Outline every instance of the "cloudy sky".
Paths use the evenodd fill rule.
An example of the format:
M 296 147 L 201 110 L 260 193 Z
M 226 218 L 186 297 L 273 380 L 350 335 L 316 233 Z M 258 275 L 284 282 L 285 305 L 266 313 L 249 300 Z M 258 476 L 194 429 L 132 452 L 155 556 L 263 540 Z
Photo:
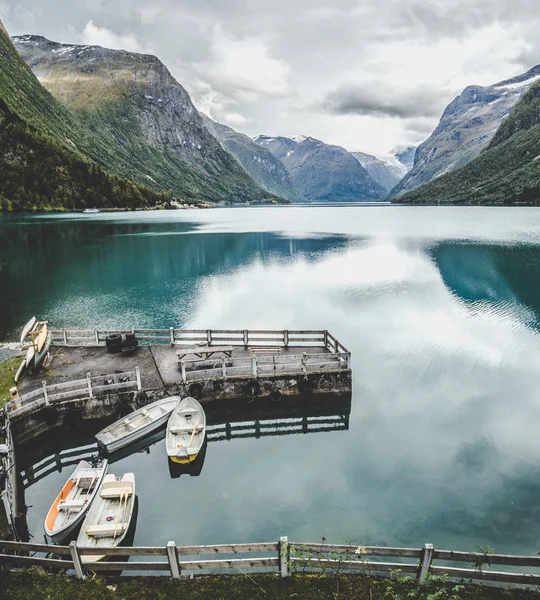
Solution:
M 190 93 L 198 109 L 246 134 L 288 135 L 305 134 L 348 148 L 382 155 L 424 140 L 432 131 L 446 105 L 468 84 L 489 84 L 512 77 L 540 63 L 540 1 L 532 0 L 259 0 L 87 0 L 0 0 L 0 16 L 11 35 L 37 33 L 59 42 L 94 44 L 156 54 Z

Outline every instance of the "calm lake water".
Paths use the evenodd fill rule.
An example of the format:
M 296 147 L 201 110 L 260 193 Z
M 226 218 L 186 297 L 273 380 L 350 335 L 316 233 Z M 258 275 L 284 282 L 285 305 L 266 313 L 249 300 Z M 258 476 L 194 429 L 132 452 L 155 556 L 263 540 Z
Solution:
M 352 353 L 354 387 L 349 430 L 209 443 L 201 475 L 170 478 L 162 441 L 111 466 L 112 473 L 136 472 L 139 506 L 135 545 L 162 545 L 173 538 L 179 545 L 277 540 L 281 534 L 295 540 L 340 542 L 416 546 L 430 541 L 440 548 L 471 549 L 488 544 L 501 552 L 538 553 L 540 542 L 540 210 L 533 208 L 341 207 L 288 207 L 64 216 L 0 217 L 0 340 L 11 340 L 33 314 L 57 327 L 148 327 L 329 329 Z M 51 475 L 27 489 L 28 524 L 35 539 L 42 539 L 42 520 L 70 469 Z

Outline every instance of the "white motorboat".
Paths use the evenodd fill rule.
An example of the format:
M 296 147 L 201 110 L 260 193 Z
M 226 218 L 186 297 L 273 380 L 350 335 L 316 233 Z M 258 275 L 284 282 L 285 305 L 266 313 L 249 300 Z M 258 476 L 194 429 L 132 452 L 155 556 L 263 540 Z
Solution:
M 54 501 L 46 517 L 44 525 L 45 533 L 57 544 L 64 539 L 81 523 L 90 507 L 98 489 L 107 473 L 108 461 L 104 460 L 97 466 L 93 466 L 83 459 L 77 466 Z
M 198 401 L 191 397 L 185 397 L 172 412 L 170 416 L 167 424 L 166 447 L 169 458 L 174 462 L 182 464 L 186 464 L 194 461 L 204 443 L 206 431 L 206 416 L 202 407 Z
M 110 453 L 118 450 L 147 436 L 161 427 L 165 425 L 171 413 L 181 400 L 180 396 L 172 396 L 157 401 L 137 410 L 123 418 L 118 420 L 111 425 L 105 428 L 95 436 L 100 446 Z
M 82 526 L 77 539 L 77 543 L 86 563 L 96 562 L 104 559 L 107 555 L 84 555 L 84 548 L 108 548 L 120 545 L 126 536 L 129 529 L 135 506 L 135 477 L 133 473 L 126 473 L 120 478 L 112 474 L 106 475 L 88 512 Z

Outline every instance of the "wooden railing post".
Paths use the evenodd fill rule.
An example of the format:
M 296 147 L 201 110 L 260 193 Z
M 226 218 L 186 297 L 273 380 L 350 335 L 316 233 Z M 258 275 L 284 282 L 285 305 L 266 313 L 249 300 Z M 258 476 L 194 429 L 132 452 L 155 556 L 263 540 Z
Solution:
M 141 380 L 140 369 L 137 365 L 135 368 L 137 385 L 137 390 L 140 391 L 142 390 L 142 385 Z
M 328 346 L 328 331 L 326 330 L 324 330 L 324 335 L 323 333 L 324 338 L 323 339 L 324 347 L 327 348 Z
M 429 571 L 431 564 L 433 556 L 434 549 L 433 544 L 428 543 L 424 545 L 420 561 L 420 567 L 417 578 L 419 584 L 422 584 L 425 580 Z
M 289 334 L 288 330 L 284 330 L 283 333 L 284 347 L 287 348 L 289 344 Z
M 176 549 L 176 545 L 174 541 L 169 541 L 166 547 L 169 564 L 172 578 L 175 579 L 180 579 L 181 575 L 180 576 L 180 571 Z
M 97 329 L 94 329 L 94 333 L 96 345 L 99 346 L 99 333 Z
M 307 356 L 306 352 L 303 352 L 302 355 L 302 361 L 301 359 L 302 369 L 305 374 L 307 371 Z
M 174 346 L 175 341 L 174 338 L 174 327 L 170 327 L 170 342 L 171 346 Z
M 42 382 L 42 384 L 44 397 L 46 406 L 49 406 L 49 402 L 47 390 L 47 383 L 44 379 Z
M 86 375 L 87 380 L 88 394 L 90 398 L 93 398 L 93 394 L 91 380 L 91 375 L 92 374 L 88 373 Z
M 74 567 L 77 578 L 82 580 L 86 579 L 83 570 L 81 558 L 77 546 L 76 541 L 70 541 L 69 547 L 72 560 L 74 564 Z
M 243 337 L 244 345 L 247 349 L 248 344 L 248 340 L 249 334 L 248 336 L 248 331 L 249 330 L 245 329 L 243 331 Z
M 64 344 L 68 345 L 67 344 L 67 333 L 66 329 L 63 329 L 63 336 Z
M 212 345 L 212 334 L 211 329 L 208 329 L 207 332 L 207 342 L 209 346 Z
M 289 551 L 288 538 L 289 537 L 285 536 L 280 537 L 278 552 L 279 556 L 279 560 L 280 578 L 289 577 Z

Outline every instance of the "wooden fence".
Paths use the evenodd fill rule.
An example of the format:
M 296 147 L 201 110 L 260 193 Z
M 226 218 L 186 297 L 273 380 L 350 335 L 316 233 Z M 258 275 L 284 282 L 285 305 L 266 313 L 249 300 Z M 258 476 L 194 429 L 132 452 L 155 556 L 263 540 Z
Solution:
M 350 369 L 350 353 L 321 352 L 313 354 L 306 353 L 296 354 L 287 354 L 271 353 L 264 355 L 254 353 L 250 356 L 230 357 L 220 357 L 213 360 L 180 360 L 180 366 L 183 383 L 203 380 L 224 379 L 231 377 L 255 377 L 270 375 L 290 375 L 296 377 L 300 374 L 339 371 Z
M 12 410 L 8 414 L 11 419 L 42 406 L 48 406 L 56 403 L 86 398 L 92 398 L 97 395 L 121 391 L 138 390 L 142 389 L 141 377 L 139 367 L 135 367 L 135 371 L 96 376 L 92 377 L 89 372 L 85 379 L 73 380 L 51 385 L 44 380 L 41 387 L 28 393 L 20 395 L 18 399 L 8 403 L 8 409 L 11 405 Z
M 167 572 L 174 580 L 191 573 L 277 572 L 284 578 L 295 572 L 358 573 L 387 576 L 396 574 L 413 576 L 421 584 L 429 573 L 438 575 L 445 574 L 452 578 L 488 582 L 534 585 L 540 585 L 540 575 L 522 572 L 491 571 L 491 565 L 540 568 L 540 556 L 525 556 L 437 550 L 430 543 L 421 548 L 404 548 L 289 542 L 287 537 L 281 537 L 279 542 L 193 546 L 177 546 L 172 540 L 163 547 L 139 547 L 91 548 L 79 547 L 74 540 L 67 546 L 53 546 L 42 544 L 0 541 L 0 565 L 35 566 L 69 571 L 73 570 L 79 579 L 83 579 L 87 571 L 102 573 L 124 571 L 149 572 Z M 109 561 L 87 563 L 87 557 L 104 554 Z M 134 561 L 128 562 L 124 557 L 137 557 Z M 466 566 L 446 566 L 449 562 Z M 445 565 L 434 565 L 436 561 L 448 563 Z
M 5 511 L 8 525 L 15 539 L 19 539 L 15 520 L 18 512 L 18 503 L 17 468 L 16 463 L 15 448 L 12 437 L 9 419 L 6 419 L 5 426 L 5 443 L 8 447 L 8 451 L 1 461 L 2 472 L 4 480 L 3 488 L 0 494 Z
M 58 346 L 96 346 L 105 345 L 106 336 L 113 334 L 124 335 L 134 333 L 141 344 L 196 345 L 200 344 L 215 345 L 227 345 L 249 347 L 280 347 L 287 348 L 291 346 L 322 347 L 326 348 L 331 352 L 348 354 L 348 350 L 332 335 L 327 330 L 247 330 L 179 329 L 172 327 L 168 329 L 132 329 L 128 330 L 70 329 L 51 330 L 52 338 L 52 344 Z

